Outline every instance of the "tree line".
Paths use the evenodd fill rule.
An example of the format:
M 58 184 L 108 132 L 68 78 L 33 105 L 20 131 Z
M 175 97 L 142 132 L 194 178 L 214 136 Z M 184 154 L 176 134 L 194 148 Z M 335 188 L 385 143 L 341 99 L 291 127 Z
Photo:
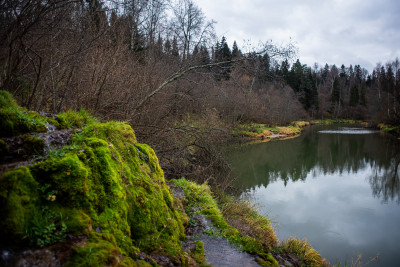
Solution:
M 398 58 L 383 65 L 378 63 L 371 74 L 364 68 L 359 65 L 346 67 L 343 63 L 339 69 L 335 64 L 330 66 L 327 64 L 322 68 L 317 64 L 313 67 L 302 65 L 298 59 L 291 67 L 287 60 L 275 66 L 274 73 L 278 76 L 282 77 L 293 89 L 296 93 L 305 110 L 307 110 L 310 116 L 320 118 L 343 118 L 367 120 L 378 122 L 384 122 L 398 125 L 400 122 L 399 111 L 400 97 L 399 99 L 400 87 L 400 63 Z

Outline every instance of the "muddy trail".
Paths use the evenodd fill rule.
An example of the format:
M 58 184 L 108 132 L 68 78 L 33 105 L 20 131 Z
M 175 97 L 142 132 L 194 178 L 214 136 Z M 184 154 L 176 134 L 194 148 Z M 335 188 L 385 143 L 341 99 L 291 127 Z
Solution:
M 204 253 L 206 257 L 206 261 L 208 265 L 215 266 L 227 267 L 236 266 L 246 266 L 250 267 L 255 266 L 261 266 L 255 262 L 255 258 L 251 255 L 245 252 L 240 251 L 239 249 L 233 246 L 225 239 L 218 237 L 211 236 L 206 234 L 202 234 L 198 237 L 204 244 Z
M 204 246 L 204 253 L 207 264 L 217 267 L 246 267 L 261 266 L 255 261 L 255 257 L 230 244 L 228 240 L 223 238 L 218 235 L 218 229 L 203 215 L 196 212 L 198 210 L 192 210 L 190 213 L 190 221 L 189 225 L 186 229 L 186 233 L 187 241 L 182 243 L 182 247 L 187 251 L 193 250 L 195 246 L 195 241 L 202 241 Z M 168 183 L 175 197 L 180 199 L 185 203 L 185 195 L 182 189 L 173 185 L 172 183 Z
M 196 240 L 202 241 L 204 245 L 204 254 L 206 259 L 206 263 L 212 266 L 230 267 L 235 266 L 242 266 L 244 267 L 261 266 L 256 263 L 254 256 L 240 250 L 236 247 L 229 243 L 229 241 L 217 235 L 218 231 L 210 221 L 200 214 L 192 215 L 192 221 L 196 221 L 194 225 L 190 226 L 187 230 L 188 243 L 193 242 Z

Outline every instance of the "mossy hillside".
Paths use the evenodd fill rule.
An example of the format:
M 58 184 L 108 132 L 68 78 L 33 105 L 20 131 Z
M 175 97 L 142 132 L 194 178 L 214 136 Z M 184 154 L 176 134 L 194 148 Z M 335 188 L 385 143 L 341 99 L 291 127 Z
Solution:
M 20 167 L 2 174 L 0 178 L 0 209 L 3 219 L 0 223 L 0 235 L 2 242 L 6 240 L 14 245 L 28 243 L 43 246 L 59 241 L 68 234 L 77 236 L 85 234 L 88 238 L 83 246 L 76 247 L 74 255 L 70 260 L 70 266 L 98 266 L 112 264 L 114 258 L 121 265 L 131 266 L 129 262 L 136 258 L 139 251 L 150 253 L 156 251 L 160 254 L 167 255 L 177 262 L 185 262 L 186 258 L 179 241 L 184 237 L 184 224 L 187 219 L 179 201 L 171 196 L 169 189 L 164 180 L 163 172 L 154 151 L 147 145 L 137 143 L 134 133 L 130 126 L 121 122 L 98 123 L 81 112 L 71 112 L 57 116 L 64 119 L 64 126 L 75 127 L 89 123 L 73 134 L 71 144 L 55 151 L 43 161 L 27 167 Z M 17 105 L 13 113 L 20 113 L 21 109 Z M 47 120 L 38 114 L 38 121 Z M 85 123 L 79 121 L 83 116 Z
M 228 239 L 232 243 L 238 246 L 244 251 L 258 256 L 257 261 L 263 266 L 278 266 L 278 263 L 269 252 L 272 244 L 267 245 L 264 241 L 262 236 L 252 237 L 240 232 L 235 228 L 229 225 L 226 221 L 215 199 L 213 198 L 209 187 L 206 183 L 201 185 L 189 181 L 183 178 L 177 180 L 173 180 L 174 184 L 184 190 L 186 198 L 188 202 L 185 207 L 188 214 L 194 210 L 204 215 L 213 222 L 213 223 L 221 232 L 213 234 L 218 234 Z M 264 219 L 263 223 L 267 223 L 264 227 L 271 227 Z
M 0 137 L 8 137 L 30 132 L 45 132 L 47 128 L 45 123 L 49 120 L 51 120 L 50 118 L 46 118 L 34 112 L 29 112 L 17 105 L 17 104 L 13 98 L 8 92 L 0 90 Z
M 60 129 L 79 128 L 92 123 L 98 122 L 96 118 L 92 117 L 88 112 L 82 109 L 78 112 L 70 111 L 64 112 L 57 115 L 53 114 L 52 116 L 43 116 L 37 113 L 38 112 L 29 111 L 19 106 L 15 101 L 11 94 L 0 89 L 0 137 L 8 137 L 15 136 L 26 133 L 39 132 L 47 132 L 47 125 L 50 124 Z

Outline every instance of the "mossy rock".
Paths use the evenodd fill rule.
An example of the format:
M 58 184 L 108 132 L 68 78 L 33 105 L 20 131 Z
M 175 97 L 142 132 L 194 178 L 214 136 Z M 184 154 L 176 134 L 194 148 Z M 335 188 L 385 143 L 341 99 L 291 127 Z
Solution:
M 27 167 L 21 167 L 7 172 L 0 177 L 0 213 L 3 217 L 0 221 L 0 239 L 3 241 L 19 243 L 23 242 L 27 227 L 29 227 L 33 214 L 39 207 L 39 199 L 38 184 Z
M 55 120 L 51 121 L 50 123 L 58 127 L 59 128 L 65 129 L 72 128 L 80 128 L 87 125 L 98 122 L 95 118 L 90 115 L 86 110 L 82 109 L 79 112 L 69 111 L 62 113 L 57 115 Z
M 117 264 L 123 266 L 149 266 L 144 261 L 134 261 L 140 251 L 149 253 L 155 250 L 174 259 L 178 262 L 184 262 L 185 257 L 180 242 L 184 237 L 184 223 L 187 218 L 180 202 L 171 195 L 155 153 L 149 146 L 137 143 L 134 132 L 130 126 L 122 122 L 114 122 L 100 123 L 85 111 L 78 112 L 71 111 L 57 115 L 56 119 L 59 126 L 63 128 L 82 128 L 74 132 L 70 144 L 50 153 L 48 157 L 28 167 L 21 167 L 2 174 L 0 178 L 0 211 L 4 219 L 0 221 L 0 237 L 15 245 L 22 243 L 43 246 L 59 241 L 68 234 L 77 236 L 86 235 L 89 239 L 84 245 L 77 246 L 68 264 L 72 266 L 100 266 Z M 19 107 L 8 93 L 0 90 L 0 105 L 2 114 L 1 129 L 7 136 L 40 130 L 51 118 L 46 118 L 36 113 L 30 113 Z M 43 141 L 33 135 L 21 135 L 26 150 L 31 154 L 43 151 Z M 0 145 L 2 157 L 9 152 L 7 144 L 1 140 Z
M 16 104 L 10 93 L 0 90 L 0 136 L 5 137 L 9 137 L 31 132 L 44 132 L 47 130 L 46 123 L 48 119 L 42 116 L 35 112 L 28 112 L 24 109 Z
M 9 148 L 7 144 L 4 140 L 0 139 L 0 160 L 2 161 L 9 153 Z
M 28 112 L 16 104 L 9 93 L 0 90 L 0 113 L 7 116 L 1 116 L 0 126 L 3 136 L 19 135 L 13 139 L 8 137 L 6 141 L 18 139 L 23 144 L 10 146 L 0 138 L 0 158 L 11 157 L 12 149 L 16 148 L 28 155 L 42 155 L 39 162 L 31 162 L 31 166 L 17 168 L 2 174 L 0 178 L 0 211 L 4 219 L 0 221 L 0 230 L 1 246 L 33 245 L 42 247 L 61 241 L 68 235 L 89 238 L 74 247 L 72 255 L 68 260 L 67 266 L 148 266 L 157 264 L 150 256 L 146 256 L 146 261 L 136 259 L 140 253 L 166 255 L 176 264 L 186 264 L 194 260 L 182 250 L 181 241 L 185 238 L 184 228 L 187 218 L 180 200 L 172 196 L 155 153 L 148 145 L 138 143 L 131 127 L 124 122 L 112 122 L 100 123 L 83 110 L 78 112 L 70 111 L 48 118 L 32 112 Z M 30 132 L 45 131 L 47 123 L 66 129 L 76 128 L 68 145 L 44 153 L 44 141 Z M 199 243 L 198 248 L 198 257 L 203 253 Z

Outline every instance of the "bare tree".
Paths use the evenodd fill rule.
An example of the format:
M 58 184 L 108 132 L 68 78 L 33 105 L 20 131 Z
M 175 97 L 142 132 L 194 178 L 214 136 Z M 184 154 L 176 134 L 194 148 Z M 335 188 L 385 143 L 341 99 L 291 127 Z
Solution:
M 195 46 L 199 46 L 201 44 L 205 44 L 211 40 L 215 38 L 214 27 L 215 21 L 206 21 L 205 15 L 199 7 L 191 0 L 179 0 L 174 3 L 172 7 L 173 13 L 173 17 L 171 21 L 170 26 L 171 30 L 178 39 L 181 46 L 182 52 L 182 59 L 185 60 L 187 59 Z

